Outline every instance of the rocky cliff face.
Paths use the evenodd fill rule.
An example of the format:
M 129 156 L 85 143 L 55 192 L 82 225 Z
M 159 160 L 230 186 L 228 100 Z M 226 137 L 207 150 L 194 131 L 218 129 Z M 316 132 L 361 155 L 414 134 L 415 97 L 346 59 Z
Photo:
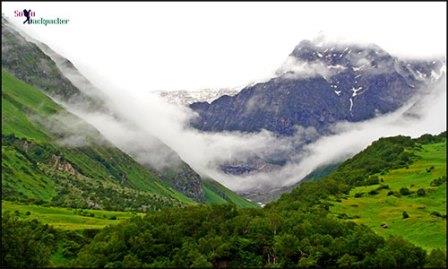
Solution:
M 289 56 L 282 67 L 277 70 L 277 76 L 266 82 L 247 87 L 234 96 L 223 96 L 210 103 L 204 102 L 193 103 L 189 106 L 198 113 L 199 117 L 192 122 L 192 126 L 205 131 L 234 131 L 255 132 L 266 129 L 280 135 L 293 135 L 297 125 L 304 127 L 314 127 L 319 133 L 325 133 L 331 124 L 341 121 L 357 122 L 372 118 L 379 114 L 383 114 L 396 110 L 418 92 L 420 88 L 437 80 L 441 75 L 444 63 L 438 60 L 422 61 L 404 61 L 392 56 L 377 46 L 361 46 L 351 45 L 343 46 L 334 44 L 320 45 L 303 40 Z
M 205 199 L 203 187 L 203 183 L 200 176 L 186 163 L 182 162 L 177 166 L 172 166 L 161 170 L 160 174 L 161 178 L 170 184 L 173 188 L 189 197 L 196 201 L 201 202 L 205 202 Z
M 79 174 L 76 170 L 70 163 L 66 161 L 60 156 L 56 155 L 52 155 L 50 163 L 51 163 L 52 168 L 58 171 L 65 172 L 71 175 L 76 176 Z

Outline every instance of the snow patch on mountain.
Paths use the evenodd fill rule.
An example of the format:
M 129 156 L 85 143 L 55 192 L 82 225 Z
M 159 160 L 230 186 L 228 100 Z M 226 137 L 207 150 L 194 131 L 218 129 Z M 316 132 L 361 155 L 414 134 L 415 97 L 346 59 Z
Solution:
M 206 102 L 210 103 L 220 97 L 225 95 L 232 96 L 239 92 L 239 88 L 231 88 L 227 89 L 208 89 L 188 91 L 187 90 L 169 91 L 160 91 L 159 95 L 168 102 L 172 104 L 181 105 L 187 105 L 191 104 L 195 102 Z

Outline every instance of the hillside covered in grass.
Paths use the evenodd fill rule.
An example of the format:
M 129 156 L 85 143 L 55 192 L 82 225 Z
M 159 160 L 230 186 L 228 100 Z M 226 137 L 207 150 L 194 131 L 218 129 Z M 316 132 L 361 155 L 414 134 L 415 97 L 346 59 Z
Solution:
M 392 169 L 375 177 L 368 186 L 361 186 L 353 188 L 348 195 L 334 201 L 331 212 L 341 219 L 349 219 L 357 223 L 362 223 L 370 227 L 377 233 L 385 236 L 398 235 L 426 249 L 431 250 L 437 248 L 446 249 L 446 141 L 427 144 L 422 144 L 413 149 L 414 159 L 413 163 L 402 168 Z
M 6 71 L 2 71 L 2 199 L 16 201 L 70 207 L 116 210 L 151 210 L 194 203 L 188 198 L 171 188 L 158 178 L 156 173 L 140 165 L 129 156 L 109 143 L 91 126 L 66 111 L 37 89 L 17 79 Z

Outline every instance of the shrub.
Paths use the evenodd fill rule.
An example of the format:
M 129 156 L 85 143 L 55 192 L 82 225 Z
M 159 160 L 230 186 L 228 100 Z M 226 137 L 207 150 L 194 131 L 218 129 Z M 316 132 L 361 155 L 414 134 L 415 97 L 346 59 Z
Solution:
M 434 166 L 432 166 L 426 169 L 427 174 L 428 173 L 430 173 L 434 170 Z
M 380 180 L 379 180 L 378 176 L 372 176 L 370 177 L 366 180 L 365 181 L 364 185 L 374 185 L 379 184 Z
M 409 189 L 405 187 L 402 187 L 399 192 L 400 192 L 401 195 L 410 195 L 411 193 Z
M 446 176 L 442 176 L 444 177 L 440 177 L 431 181 L 430 186 L 435 187 L 439 186 L 445 183 L 446 181 Z
M 445 252 L 439 249 L 433 249 L 430 253 L 426 259 L 426 267 L 431 268 L 446 268 L 446 256 Z
M 355 193 L 354 197 L 357 198 L 359 198 L 363 196 L 365 194 L 362 192 L 358 193 Z
M 409 214 L 405 211 L 403 211 L 402 215 L 403 219 L 405 219 L 409 218 Z
M 390 196 L 395 194 L 394 191 L 389 191 L 387 194 L 387 196 Z
M 432 211 L 430 215 L 432 216 L 439 217 L 443 218 L 444 217 L 441 213 L 437 211 L 433 211 L 433 213 Z
M 369 195 L 375 195 L 379 194 L 379 191 L 376 189 L 369 191 Z
M 357 258 L 348 254 L 344 254 L 342 257 L 337 260 L 337 265 L 340 267 L 344 268 L 348 268 L 353 266 L 357 260 L 355 259 Z
M 421 188 L 417 190 L 417 195 L 420 196 L 425 196 L 426 193 L 424 189 L 422 188 Z

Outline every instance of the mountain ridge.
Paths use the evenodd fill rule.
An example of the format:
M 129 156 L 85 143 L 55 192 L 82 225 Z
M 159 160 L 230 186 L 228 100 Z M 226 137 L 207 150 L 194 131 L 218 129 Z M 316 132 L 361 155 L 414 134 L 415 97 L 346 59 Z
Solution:
M 79 107 L 88 112 L 96 112 L 112 114 L 116 118 L 120 119 L 114 112 L 109 110 L 106 105 L 107 99 L 105 95 L 76 69 L 70 61 L 57 53 L 45 44 L 38 41 L 15 29 L 15 27 L 2 17 L 2 67 L 24 81 L 36 86 L 61 105 L 68 107 L 72 105 Z M 201 177 L 172 150 L 158 139 L 154 137 L 152 142 L 157 144 L 157 154 L 169 155 L 171 160 L 176 160 L 174 164 L 169 164 L 162 169 L 150 163 L 142 163 L 149 169 L 156 172 L 161 179 L 172 187 L 198 202 L 205 202 L 204 188 Z M 135 158 L 134 152 L 127 151 L 126 152 Z M 147 149 L 150 153 L 153 149 Z
M 210 103 L 204 102 L 193 103 L 189 107 L 198 113 L 198 117 L 191 121 L 191 125 L 200 130 L 214 132 L 227 131 L 257 132 L 263 129 L 271 131 L 276 134 L 289 136 L 294 134 L 296 124 L 305 127 L 314 127 L 319 133 L 327 133 L 329 125 L 341 121 L 358 122 L 395 110 L 417 93 L 419 87 L 423 87 L 433 79 L 437 80 L 444 71 L 444 62 L 437 60 L 416 60 L 400 61 L 377 46 L 365 47 L 353 45 L 319 46 L 309 41 L 302 41 L 288 57 L 284 64 L 276 72 L 277 76 L 267 81 L 246 87 L 234 96 L 223 96 Z

